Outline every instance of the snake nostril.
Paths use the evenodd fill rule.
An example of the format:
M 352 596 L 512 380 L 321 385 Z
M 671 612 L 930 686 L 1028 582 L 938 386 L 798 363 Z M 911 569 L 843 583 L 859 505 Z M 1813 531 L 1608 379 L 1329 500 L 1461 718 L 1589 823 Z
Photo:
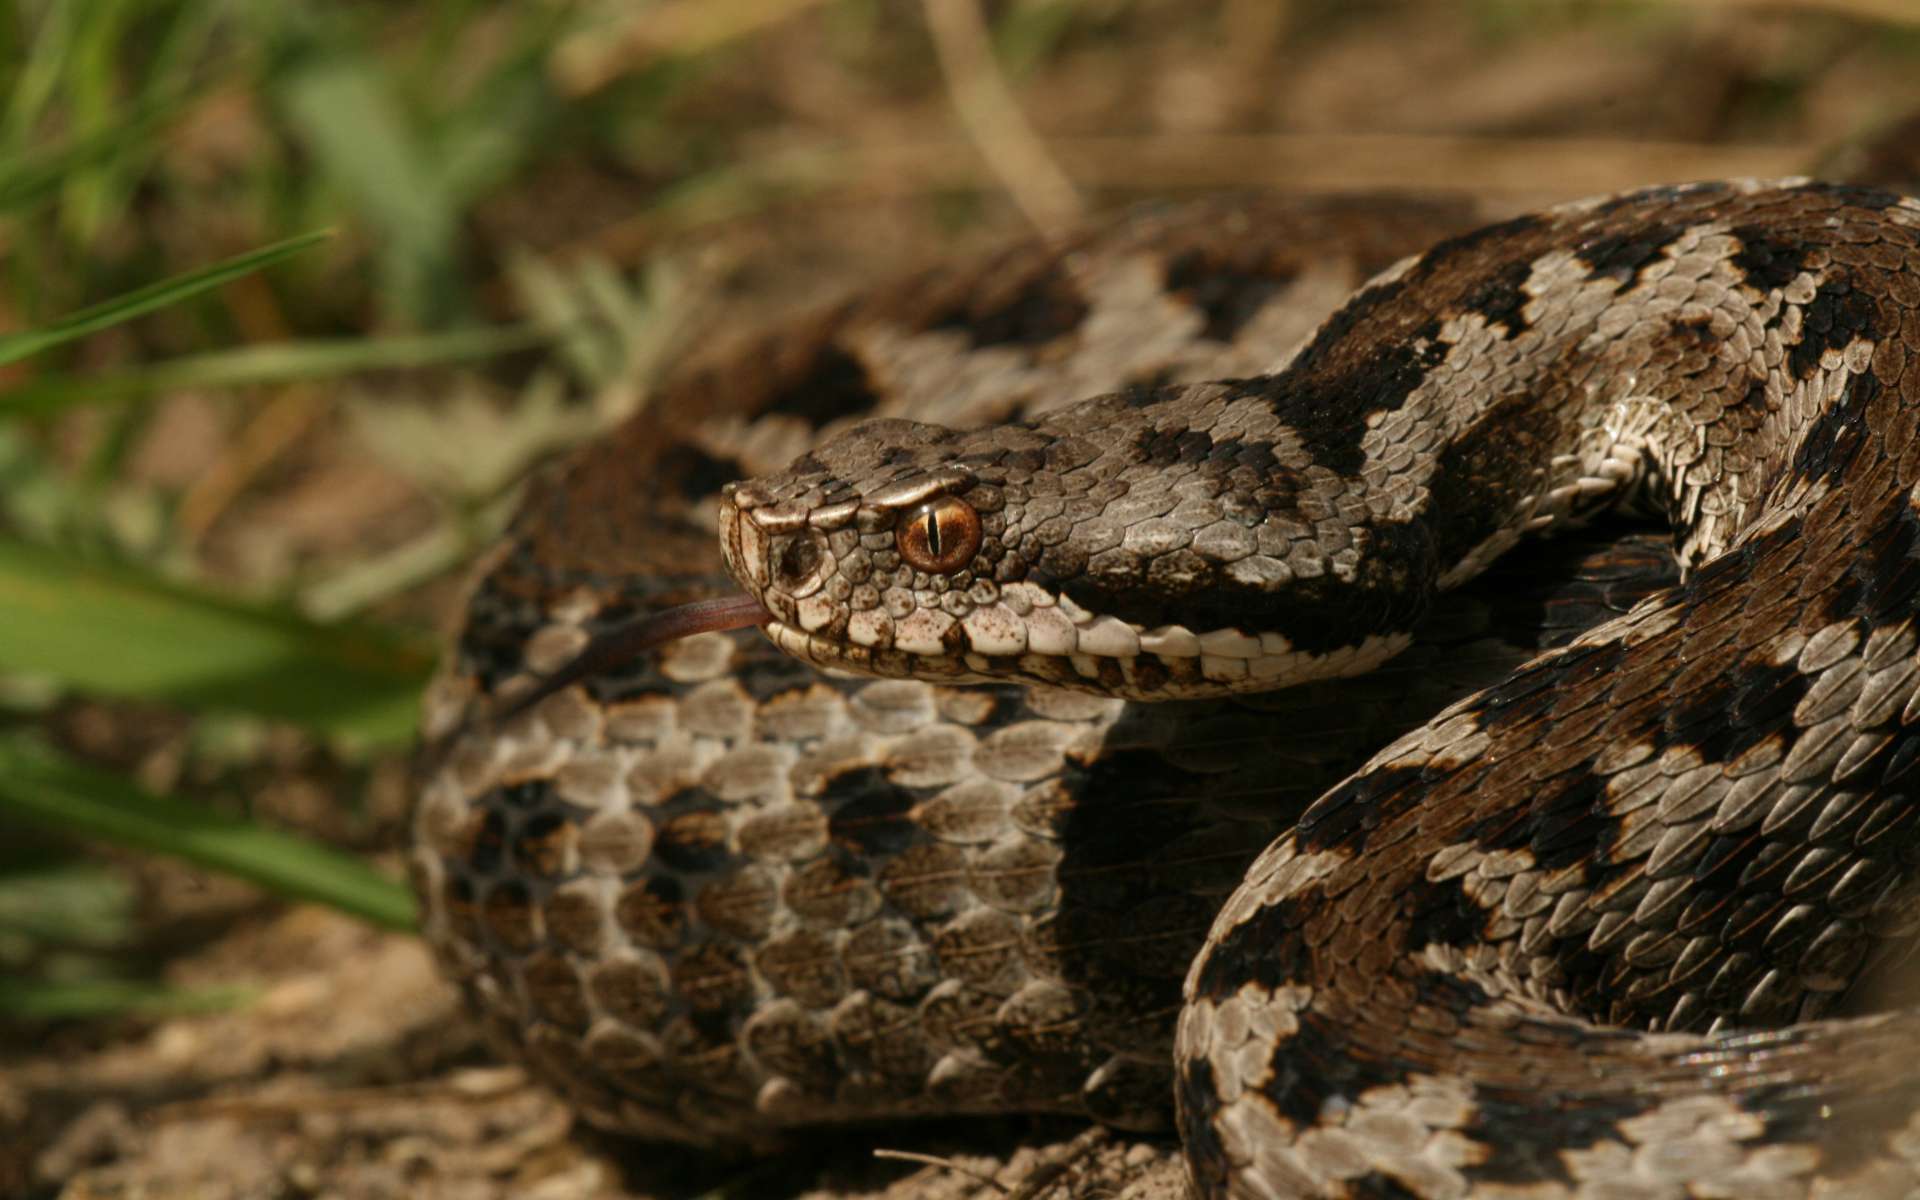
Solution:
M 784 587 L 790 590 L 803 585 L 820 565 L 822 554 L 817 537 L 810 531 L 789 540 L 779 553 L 776 563 L 777 581 Z

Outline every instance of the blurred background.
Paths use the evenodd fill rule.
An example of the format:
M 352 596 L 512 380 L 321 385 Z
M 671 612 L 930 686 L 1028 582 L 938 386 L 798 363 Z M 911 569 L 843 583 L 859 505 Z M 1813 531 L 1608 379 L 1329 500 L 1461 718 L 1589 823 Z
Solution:
M 1811 172 L 1914 189 L 1920 168 L 1920 3 L 1915 0 L 674 0 L 295 4 L 252 0 L 19 0 L 0 11 L 0 1196 L 644 1195 L 629 1166 L 482 1048 L 414 939 L 399 870 L 416 699 L 457 603 L 463 566 L 498 530 L 528 468 L 642 405 L 660 371 L 704 337 L 757 325 L 905 266 L 1148 197 L 1240 190 L 1459 196 L 1494 217 L 1543 203 L 1659 181 Z M 707 1195 L 759 1196 L 765 1177 L 716 1168 Z

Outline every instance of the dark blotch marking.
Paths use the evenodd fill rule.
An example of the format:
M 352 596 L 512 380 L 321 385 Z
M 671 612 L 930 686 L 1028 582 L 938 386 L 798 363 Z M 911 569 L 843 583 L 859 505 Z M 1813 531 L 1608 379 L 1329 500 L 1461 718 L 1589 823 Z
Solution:
M 1657 1097 L 1638 1100 L 1623 1094 L 1554 1099 L 1550 1119 L 1542 1120 L 1542 1097 L 1538 1092 L 1478 1087 L 1474 1091 L 1475 1115 L 1462 1132 L 1493 1151 L 1486 1162 L 1462 1168 L 1469 1181 L 1518 1185 L 1549 1180 L 1569 1187 L 1574 1182 L 1560 1153 L 1565 1148 L 1621 1141 L 1620 1123 L 1649 1111 L 1659 1103 Z
M 1719 344 L 1721 339 L 1713 332 L 1711 314 L 1698 313 L 1674 319 L 1670 326 L 1671 333 L 1677 341 L 1689 342 L 1703 349 L 1711 349 Z
M 1425 793 L 1426 771 L 1421 767 L 1393 766 L 1367 771 L 1346 780 L 1323 796 L 1302 816 L 1295 829 L 1296 842 L 1302 854 L 1342 848 L 1355 854 L 1364 853 L 1367 833 L 1416 804 Z
M 1249 983 L 1271 991 L 1289 983 L 1299 983 L 1311 979 L 1310 951 L 1302 937 L 1305 926 L 1325 911 L 1326 898 L 1313 891 L 1265 906 L 1230 931 L 1209 954 L 1194 982 L 1194 998 L 1224 1001 Z
M 1483 597 L 1497 628 L 1513 631 L 1506 636 L 1542 650 L 1562 646 L 1600 622 L 1618 616 L 1663 587 L 1675 585 L 1680 577 L 1668 535 L 1649 532 L 1623 535 L 1609 528 L 1612 537 L 1604 541 L 1593 531 L 1526 543 L 1496 561 L 1474 584 L 1474 595 Z M 1550 580 L 1562 581 L 1543 589 L 1540 583 Z
M 1371 351 L 1357 352 L 1352 346 L 1342 348 L 1354 359 L 1339 374 L 1314 390 L 1308 403 L 1291 397 L 1285 384 L 1295 376 L 1292 368 L 1276 378 L 1273 410 L 1300 435 L 1316 462 L 1346 476 L 1357 472 L 1365 459 L 1359 447 L 1369 415 L 1398 410 L 1431 369 L 1446 358 L 1448 347 L 1439 340 L 1439 321 L 1428 322 L 1407 337 L 1396 338 Z M 1314 349 L 1334 328 L 1330 323 L 1293 365 L 1303 370 L 1318 368 L 1324 361 L 1314 358 Z
M 1860 527 L 1872 531 L 1870 540 L 1865 542 L 1849 564 L 1840 588 L 1825 600 L 1829 620 L 1856 616 L 1874 627 L 1893 624 L 1912 615 L 1915 595 L 1920 595 L 1920 517 L 1901 494 L 1888 496 L 1879 512 Z
M 1178 464 L 1192 464 L 1205 461 L 1214 450 L 1213 438 L 1207 430 L 1199 429 L 1178 431 L 1149 429 L 1142 430 L 1135 444 L 1146 464 L 1163 467 Z
M 1622 284 L 1631 283 L 1643 267 L 1656 260 L 1684 231 L 1686 225 L 1664 222 L 1647 222 L 1619 232 L 1602 235 L 1582 242 L 1574 252 L 1589 268 L 1588 279 L 1611 278 Z
M 1592 678 L 1617 668 L 1623 653 L 1616 642 L 1602 645 L 1576 646 L 1535 661 L 1484 692 L 1478 706 L 1481 726 L 1490 734 L 1497 735 L 1549 713 L 1568 678 Z
M 1404 280 L 1378 284 L 1363 290 L 1327 320 L 1306 347 L 1280 373 L 1238 382 L 1227 394 L 1227 400 L 1260 398 L 1299 435 L 1316 462 L 1346 476 L 1357 472 L 1364 459 L 1360 446 L 1369 414 L 1398 409 L 1434 365 L 1443 359 L 1448 348 L 1438 341 L 1439 321 L 1425 317 L 1417 328 L 1405 328 L 1405 315 L 1395 309 L 1407 286 Z
M 1393 1177 L 1377 1171 L 1372 1171 L 1345 1182 L 1346 1195 L 1357 1200 L 1421 1200 L 1420 1196 L 1403 1185 Z
M 654 857 L 673 870 L 691 874 L 715 874 L 731 866 L 739 858 L 727 846 L 725 820 L 720 814 L 725 806 L 708 792 L 698 787 L 681 790 L 661 806 L 669 815 L 655 821 Z
M 1001 345 L 1040 346 L 1076 329 L 1090 309 L 1061 263 L 1052 260 L 1043 269 L 1021 281 L 1008 295 L 986 290 L 973 301 L 936 314 L 927 326 L 931 329 L 965 332 L 974 348 Z
M 1471 1014 L 1489 1004 L 1492 998 L 1482 986 L 1472 980 L 1438 971 L 1423 970 L 1414 974 L 1412 980 L 1415 1000 L 1420 1005 L 1445 1012 L 1464 1025 L 1470 1020 Z
M 1145 429 L 1134 441 L 1144 463 L 1155 466 L 1192 465 L 1211 462 L 1220 464 L 1229 469 L 1242 466 L 1266 473 L 1279 466 L 1272 442 L 1248 442 L 1235 435 L 1216 442 L 1208 430 L 1165 430 Z
M 875 857 L 897 853 L 925 839 L 924 831 L 907 815 L 917 801 L 914 792 L 889 780 L 880 767 L 864 766 L 841 772 L 826 784 L 819 801 L 829 812 L 829 837 L 836 843 Z
M 1732 664 L 1721 686 L 1673 697 L 1664 715 L 1658 748 L 1681 744 L 1697 747 L 1704 762 L 1731 761 L 1790 724 L 1793 711 L 1808 690 L 1812 678 L 1798 671 L 1791 661 L 1783 665 L 1746 661 Z
M 1464 310 L 1481 314 L 1489 323 L 1505 327 L 1510 337 L 1525 331 L 1529 325 L 1522 311 L 1529 298 L 1522 289 L 1531 272 L 1531 263 L 1527 261 L 1514 261 L 1503 266 L 1463 299 Z
M 1881 325 L 1878 306 L 1870 296 L 1854 288 L 1845 276 L 1831 279 L 1820 286 L 1812 300 L 1802 309 L 1801 340 L 1789 351 L 1788 364 L 1794 378 L 1807 379 L 1819 366 L 1822 355 L 1829 350 L 1840 350 L 1856 339 L 1872 339 L 1880 335 Z
M 1272 1058 L 1273 1075 L 1259 1089 L 1280 1114 L 1303 1129 L 1318 1123 L 1329 1099 L 1351 1100 L 1375 1088 L 1407 1084 L 1414 1076 L 1431 1074 L 1432 1064 L 1405 1058 L 1379 1044 L 1356 1041 L 1353 1024 L 1321 1011 L 1316 1004 L 1298 1014 L 1298 1029 Z M 1464 1020 L 1486 1004 L 1488 997 L 1476 985 L 1447 976 L 1423 971 L 1407 977 L 1417 1001 Z M 1526 1021 L 1524 1035 L 1537 1042 L 1558 1043 L 1563 1054 L 1580 1035 L 1574 1029 Z M 1530 1095 L 1533 1135 L 1557 1138 L 1564 1126 L 1540 1121 L 1540 1095 Z M 1585 1144 L 1576 1138 L 1587 1126 L 1582 1113 L 1558 1113 L 1559 1118 L 1572 1118 L 1576 1145 Z
M 1398 409 L 1449 351 L 1440 340 L 1440 315 L 1471 307 L 1516 333 L 1524 325 L 1522 286 L 1551 221 L 1535 214 L 1488 226 L 1441 242 L 1394 280 L 1368 286 L 1335 312 L 1281 374 L 1248 381 L 1231 397 L 1259 396 L 1302 438 L 1314 461 L 1342 474 L 1355 474 L 1364 459 L 1359 448 L 1369 417 Z
M 1531 785 L 1527 803 L 1497 810 L 1468 830 L 1472 842 L 1490 850 L 1527 850 L 1542 869 L 1554 870 L 1582 861 L 1598 847 L 1608 845 L 1618 827 L 1605 802 L 1605 779 L 1593 773 L 1590 758 Z M 1483 693 L 1479 720 L 1486 733 L 1498 738 L 1531 723 L 1550 723 L 1561 699 L 1578 706 L 1595 681 L 1610 678 L 1619 668 L 1625 651 L 1617 642 L 1602 645 L 1570 647 L 1526 667 Z
M 1274 1057 L 1272 1076 L 1259 1088 L 1280 1115 L 1304 1130 L 1318 1122 L 1327 1100 L 1336 1097 L 1349 1098 L 1375 1086 L 1405 1084 L 1415 1069 L 1412 1064 L 1395 1065 L 1362 1058 L 1355 1053 L 1349 1028 L 1324 1016 L 1310 1008 L 1298 1014 L 1298 1029 Z
M 1220 1110 L 1219 1089 L 1210 1062 L 1203 1058 L 1188 1059 L 1178 1077 L 1180 1134 L 1198 1195 L 1209 1197 L 1224 1194 L 1233 1166 L 1215 1130 L 1214 1122 Z
M 1401 912 L 1410 919 L 1407 946 L 1414 952 L 1430 945 L 1457 947 L 1477 944 L 1482 940 L 1487 913 L 1466 894 L 1459 878 L 1435 882 L 1422 875 L 1401 897 Z
M 1196 247 L 1175 256 L 1168 264 L 1164 281 L 1168 291 L 1180 295 L 1203 315 L 1202 337 L 1229 343 L 1295 274 L 1291 271 L 1262 270 L 1227 261 Z
M 765 411 L 796 416 L 817 428 L 835 419 L 870 408 L 880 400 L 863 364 L 839 345 L 830 342 L 822 345 L 798 373 L 781 381 L 768 397 Z M 807 469 L 797 462 L 789 469 L 803 472 Z
M 1541 464 L 1548 460 L 1557 441 L 1558 419 L 1552 408 L 1525 394 L 1503 399 L 1442 450 L 1431 490 L 1439 562 L 1452 565 L 1504 525 L 1515 495 L 1532 484 Z
M 1772 230 L 1763 226 L 1744 225 L 1728 231 L 1741 242 L 1741 248 L 1730 260 L 1743 274 L 1748 282 L 1763 292 L 1784 287 L 1805 269 L 1805 260 L 1809 245 L 1804 239 L 1783 239 Z
M 504 816 L 498 809 L 489 807 L 482 817 L 469 845 L 465 865 L 476 875 L 490 875 L 499 869 L 505 858 L 506 850 L 506 824 Z
M 1880 395 L 1881 385 L 1875 376 L 1867 374 L 1853 377 L 1844 396 L 1814 419 L 1805 432 L 1793 459 L 1792 470 L 1800 478 L 1835 482 L 1848 471 L 1869 439 L 1866 414 L 1868 406 Z
M 1547 229 L 1551 223 L 1545 214 L 1528 214 L 1478 228 L 1437 243 L 1424 254 L 1409 273 L 1410 277 L 1431 278 L 1444 271 L 1448 273 L 1480 256 L 1487 244 L 1508 241 L 1525 241 L 1529 235 Z M 1515 261 L 1524 266 L 1534 255 L 1525 251 L 1514 254 Z
M 527 811 L 544 807 L 554 799 L 552 782 L 544 778 L 535 778 L 500 787 L 495 791 L 501 801 L 512 808 Z
M 1590 760 L 1534 785 L 1529 803 L 1492 816 L 1475 826 L 1468 835 L 1476 844 L 1491 850 L 1528 850 L 1541 870 L 1555 870 L 1587 860 L 1597 851 L 1610 845 L 1619 831 L 1619 820 L 1606 808 L 1605 779 L 1592 772 Z
M 1792 189 L 1804 193 L 1830 196 L 1850 206 L 1877 211 L 1897 206 L 1904 197 L 1899 193 L 1868 185 L 1811 181 Z

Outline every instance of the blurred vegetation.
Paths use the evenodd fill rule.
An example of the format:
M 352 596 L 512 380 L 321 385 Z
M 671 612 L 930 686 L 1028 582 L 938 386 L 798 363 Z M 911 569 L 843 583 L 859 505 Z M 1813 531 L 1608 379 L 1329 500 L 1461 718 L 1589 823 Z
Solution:
M 833 189 L 872 196 L 912 195 L 945 228 L 1020 185 L 963 153 L 941 64 L 915 5 L 878 0 L 711 0 L 290 4 L 253 0 L 22 0 L 0 13 L 0 980 L 0 1017 L 40 1018 L 221 1003 L 232 997 L 170 990 L 132 948 L 153 852 L 400 927 L 411 919 L 405 890 L 360 857 L 397 845 L 405 747 L 459 566 L 497 530 L 513 483 L 536 457 L 615 418 L 643 389 L 695 304 L 664 243 Z M 1082 135 L 1147 127 L 1129 55 L 1168 48 L 1242 74 L 1245 95 L 1262 95 L 1282 32 L 1309 43 L 1395 6 L 1241 0 L 1008 0 L 985 5 L 993 73 L 1041 89 L 1072 173 L 1112 192 L 1154 191 L 1175 168 L 1201 187 L 1269 182 L 1233 135 L 1263 132 L 1257 103 L 1156 94 L 1216 142 L 1175 123 L 1125 144 Z M 1813 82 L 1838 63 L 1915 61 L 1915 39 L 1898 10 L 1821 4 L 1791 42 L 1725 86 L 1722 123 L 1695 136 L 1796 128 Z M 1465 6 L 1473 36 L 1490 45 L 1569 28 L 1645 40 L 1695 5 L 1487 1 Z M 322 815 L 258 811 L 286 776 L 314 781 L 331 798 Z M 371 514 L 351 505 L 370 459 L 399 498 Z M 1301 169 L 1345 160 L 1276 139 L 1273 154 Z M 805 36 L 777 60 L 754 49 L 773 30 L 801 24 Z M 1538 136 L 1523 119 L 1488 117 L 1498 137 Z M 1353 162 L 1381 146 L 1356 139 Z

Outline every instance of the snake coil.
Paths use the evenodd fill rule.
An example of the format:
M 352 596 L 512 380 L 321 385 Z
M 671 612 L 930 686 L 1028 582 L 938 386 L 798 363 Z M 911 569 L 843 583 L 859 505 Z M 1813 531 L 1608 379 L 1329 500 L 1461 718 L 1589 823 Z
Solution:
M 1661 188 L 1580 202 L 1460 235 L 1452 211 L 1393 209 L 1364 234 L 1341 211 L 1210 204 L 923 276 L 836 309 L 669 388 L 666 402 L 539 484 L 478 582 L 456 655 L 429 698 L 429 729 L 444 740 L 417 809 L 415 871 L 434 945 L 493 1030 L 599 1125 L 696 1143 L 751 1140 L 809 1123 L 1023 1108 L 1150 1128 L 1174 1097 L 1194 1188 L 1203 1196 L 1920 1196 L 1920 1013 L 1868 995 L 1914 947 L 1920 634 L 1920 202 L 1798 180 Z M 1515 549 L 1529 533 L 1575 530 L 1608 508 L 1654 514 L 1668 525 L 1677 581 L 1631 540 Z M 745 588 L 695 633 L 610 665 L 598 648 L 642 618 Z M 1296 313 L 1423 241 L 1433 248 L 1385 267 L 1308 336 Z

